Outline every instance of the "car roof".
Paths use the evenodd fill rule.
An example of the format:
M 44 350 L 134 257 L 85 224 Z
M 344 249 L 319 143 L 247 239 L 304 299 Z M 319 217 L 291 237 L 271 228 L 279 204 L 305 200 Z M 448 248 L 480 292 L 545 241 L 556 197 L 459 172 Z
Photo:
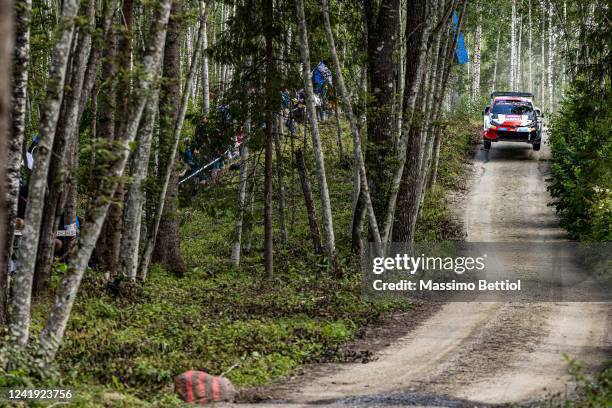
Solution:
M 532 103 L 532 101 L 530 98 L 518 97 L 510 97 L 504 96 L 506 97 L 497 97 L 494 99 L 494 103 L 501 102 L 528 102 Z

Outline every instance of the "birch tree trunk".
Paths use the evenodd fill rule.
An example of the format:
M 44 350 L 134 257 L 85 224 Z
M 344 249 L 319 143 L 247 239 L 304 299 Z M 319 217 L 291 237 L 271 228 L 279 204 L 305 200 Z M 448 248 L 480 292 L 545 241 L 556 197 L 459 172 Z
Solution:
M 204 12 L 204 16 L 202 20 L 202 24 L 204 25 L 202 33 L 203 34 L 202 43 L 202 52 L 203 56 L 202 61 L 202 84 L 203 104 L 202 106 L 204 115 L 208 115 L 210 110 L 210 90 L 209 67 L 208 44 L 208 36 L 207 32 L 208 26 L 207 22 L 208 18 L 208 11 L 207 2 L 201 2 L 201 7 L 203 7 Z
M 280 139 L 280 132 L 282 120 L 282 117 L 278 117 L 276 123 L 273 129 L 274 132 L 273 139 L 275 149 L 276 165 L 278 184 L 279 192 L 278 190 L 279 200 L 279 219 L 280 239 L 282 244 L 286 244 L 288 240 L 286 222 L 286 200 L 283 161 L 282 149 Z
M 495 55 L 494 68 L 493 75 L 492 88 L 491 90 L 492 92 L 496 90 L 497 82 L 498 71 L 499 51 L 500 42 L 501 34 L 501 28 L 498 32 L 497 38 Z
M 177 117 L 174 124 L 173 137 L 173 142 L 166 167 L 163 170 L 162 187 L 155 216 L 152 227 L 145 246 L 139 271 L 142 281 L 145 281 L 155 245 L 169 186 L 175 165 L 175 161 L 188 103 L 191 88 L 193 84 L 202 49 L 204 24 L 201 23 L 195 48 L 195 52 L 184 87 Z M 200 19 L 205 18 L 205 12 L 202 12 Z M 173 11 L 175 10 L 176 0 L 173 3 Z
M 152 138 L 159 101 L 159 90 L 156 86 L 152 91 L 146 103 L 137 136 L 137 147 L 130 164 L 132 175 L 132 180 L 128 188 L 124 209 L 123 231 L 119 261 L 119 273 L 133 281 L 136 281 L 140 250 L 143 210 L 145 199 L 144 182 L 147 177 Z
M 165 38 L 171 0 L 160 0 L 157 5 L 157 10 L 152 20 L 152 25 L 144 56 L 142 73 L 135 82 L 127 120 L 120 130 L 121 136 L 121 146 L 119 150 L 119 158 L 113 162 L 107 175 L 99 186 L 98 194 L 92 201 L 87 212 L 86 222 L 83 226 L 81 235 L 77 246 L 73 247 L 68 257 L 68 269 L 58 289 L 54 304 L 43 329 L 40 338 L 41 345 L 49 361 L 54 358 L 61 343 L 80 283 L 88 261 L 100 232 L 110 204 L 109 199 L 112 195 L 117 185 L 117 178 L 122 176 L 129 156 L 129 145 L 135 140 L 138 126 L 161 60 Z
M 297 149 L 295 153 L 296 157 L 296 164 L 305 201 L 309 225 L 313 246 L 314 253 L 319 254 L 323 253 L 321 242 L 320 231 L 317 219 L 312 193 L 311 185 L 305 163 L 304 156 L 302 149 Z
M 12 1 L 0 1 L 0 73 L 0 128 L 0 174 L 0 219 L 0 254 L 0 326 L 4 326 L 6 322 L 7 302 L 7 281 L 8 265 L 10 258 L 6 257 L 5 247 L 7 224 L 14 224 L 15 219 L 8 217 L 8 207 L 12 204 L 6 195 L 7 189 L 11 187 L 7 164 L 8 151 L 11 147 L 10 136 L 11 122 L 10 118 L 11 110 L 11 57 L 13 53 L 14 42 L 13 21 L 13 6 Z
M 345 83 L 341 65 L 338 57 L 329 17 L 328 6 L 327 0 L 322 0 L 322 9 L 326 34 L 332 58 L 333 65 L 336 76 L 338 96 L 343 105 L 343 109 L 348 120 L 353 138 L 355 166 L 359 171 L 360 189 L 364 195 L 365 203 L 375 243 L 380 245 L 381 241 L 380 233 L 370 194 L 369 185 L 362 150 L 360 133 L 353 113 L 353 109 Z
M 515 79 L 517 88 L 519 91 L 523 91 L 523 87 L 522 64 L 522 35 L 523 19 L 522 14 L 518 19 L 518 36 L 517 55 L 517 59 Z
M 248 139 L 251 134 L 251 109 L 252 85 L 246 81 L 247 91 L 245 100 L 243 101 L 247 114 L 246 120 L 244 122 L 244 130 L 243 141 L 239 148 L 240 150 L 240 171 L 238 189 L 238 215 L 237 213 L 234 229 L 234 238 L 232 244 L 232 249 L 231 258 L 234 265 L 239 267 L 242 249 L 242 242 L 244 226 L 244 217 L 246 210 L 246 199 L 248 179 L 248 162 L 249 158 Z M 251 68 L 252 64 L 252 56 L 247 56 L 244 66 L 247 70 Z
M 511 32 L 510 49 L 511 56 L 510 57 L 510 72 L 509 76 L 510 84 L 510 90 L 515 92 L 516 84 L 515 80 L 516 64 L 517 59 L 516 56 L 516 0 L 511 0 L 511 5 L 512 9 L 511 14 L 511 23 L 510 28 Z
M 275 74 L 276 65 L 274 59 L 274 50 L 272 40 L 275 30 L 273 26 L 273 0 L 265 0 L 263 3 L 263 11 L 264 15 L 263 24 L 263 29 L 265 45 L 265 66 L 266 70 L 265 79 L 265 100 L 264 115 L 266 123 L 265 136 L 264 190 L 264 260 L 266 275 L 268 278 L 272 277 L 274 272 L 273 251 L 273 210 L 272 197 L 273 137 L 274 115 L 277 109 L 276 107 L 277 93 L 274 88 Z
M 246 195 L 248 176 L 248 168 L 249 152 L 246 139 L 240 147 L 240 170 L 238 190 L 238 213 L 235 224 L 234 233 L 234 240 L 232 244 L 232 251 L 231 258 L 234 265 L 239 266 L 240 262 L 244 217 L 246 201 Z M 247 138 L 250 134 L 250 123 L 247 118 L 247 125 L 245 128 L 245 135 Z
M 554 90 L 553 82 L 554 56 L 554 47 L 555 49 L 554 36 L 552 22 L 553 11 L 552 0 L 548 0 L 548 39 L 549 43 L 548 56 L 547 79 L 549 106 L 548 108 L 551 113 L 554 107 L 553 108 Z
M 475 103 L 480 96 L 480 72 L 481 48 L 482 26 L 482 11 L 479 5 L 477 8 L 477 25 L 475 33 L 474 55 L 473 58 L 473 69 L 472 84 L 471 88 L 472 92 L 472 102 Z
M 12 312 L 11 316 L 10 329 L 13 340 L 18 347 L 24 347 L 28 341 L 29 333 L 32 285 L 38 245 L 40 236 L 39 232 L 43 215 L 44 198 L 46 190 L 47 176 L 51 159 L 51 151 L 55 137 L 59 115 L 63 97 L 64 85 L 71 44 L 74 32 L 74 20 L 79 7 L 79 0 L 67 0 L 63 3 L 61 16 L 58 25 L 58 39 L 52 51 L 47 90 L 41 121 L 40 132 L 40 142 L 36 154 L 33 170 L 30 177 L 29 188 L 22 242 L 17 253 L 17 265 L 18 271 L 13 282 Z
M 331 208 L 327 183 L 324 157 L 320 140 L 318 124 L 314 102 L 314 95 L 312 83 L 310 76 L 310 58 L 304 9 L 303 0 L 297 0 L 297 12 L 300 41 L 300 47 L 302 63 L 302 73 L 306 98 L 306 108 L 311 127 L 311 132 L 319 189 L 321 198 L 323 222 L 325 233 L 325 237 L 326 251 L 332 265 L 336 266 L 336 257 L 335 240 Z
M 529 92 L 534 92 L 533 85 L 532 60 L 533 56 L 532 43 L 532 13 L 531 0 L 529 0 L 528 5 L 528 88 Z
M 540 77 L 540 91 L 541 109 L 543 113 L 546 109 L 548 104 L 547 104 L 545 91 L 546 83 L 546 76 L 545 49 L 546 37 L 545 33 L 546 23 L 546 5 L 545 0 L 540 0 L 541 12 L 541 28 L 540 32 L 541 52 Z
M 0 325 L 8 322 L 7 308 L 8 304 L 7 292 L 8 288 L 8 265 L 12 256 L 13 239 L 18 205 L 20 170 L 21 155 L 25 132 L 28 75 L 30 58 L 30 46 L 31 0 L 16 0 L 13 12 L 0 13 L 0 15 L 8 17 L 14 15 L 14 39 L 12 69 L 11 137 L 7 139 L 5 155 L 5 174 L 2 182 L 4 187 L 3 193 L 0 197 L 6 197 L 5 207 L 6 211 L 6 222 L 2 221 L 0 228 L 4 228 L 4 245 L 2 251 L 4 262 L 0 262 Z M 8 41 L 11 37 L 2 35 L 0 38 Z M 2 62 L 10 61 L 3 57 Z M 8 74 L 8 69 L 2 71 Z M 9 76 L 5 73 L 4 78 Z

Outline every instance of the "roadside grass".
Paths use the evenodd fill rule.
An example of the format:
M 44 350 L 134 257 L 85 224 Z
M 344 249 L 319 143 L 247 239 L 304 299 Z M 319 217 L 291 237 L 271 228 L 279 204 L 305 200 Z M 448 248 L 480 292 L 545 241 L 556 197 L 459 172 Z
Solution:
M 203 370 L 215 375 L 224 374 L 239 387 L 259 386 L 284 377 L 303 364 L 318 361 L 343 361 L 342 345 L 353 339 L 362 327 L 376 322 L 382 315 L 411 308 L 410 302 L 372 303 L 361 298 L 359 262 L 351 257 L 349 228 L 352 203 L 352 169 L 338 160 L 337 155 L 327 157 L 329 182 L 338 248 L 342 260 L 343 278 L 337 279 L 329 272 L 326 260 L 312 253 L 306 214 L 297 173 L 292 176 L 289 164 L 285 163 L 289 241 L 283 245 L 278 239 L 278 225 L 275 225 L 275 275 L 271 278 L 265 278 L 261 257 L 263 245 L 263 225 L 254 224 L 251 251 L 243 254 L 240 269 L 229 262 L 236 210 L 236 172 L 227 171 L 222 183 L 199 188 L 196 195 L 182 196 L 181 229 L 181 251 L 190 271 L 180 280 L 155 264 L 145 285 L 134 285 L 120 279 L 105 284 L 102 276 L 92 271 L 85 276 L 57 360 L 60 376 L 34 380 L 35 384 L 63 385 L 75 388 L 77 397 L 69 406 L 88 407 L 181 406 L 173 391 L 173 377 L 189 369 Z M 475 124 L 469 122 L 446 131 L 441 152 L 439 184 L 426 194 L 418 231 L 419 240 L 461 239 L 460 227 L 454 219 L 446 191 L 465 184 L 467 162 L 475 144 Z M 35 305 L 32 327 L 33 336 L 41 330 L 51 299 L 43 299 Z M 326 150 L 336 149 L 335 128 L 330 121 L 323 126 Z M 254 220 L 262 220 L 262 191 L 255 191 Z M 344 146 L 347 157 L 351 157 L 352 145 L 345 125 Z M 315 202 L 319 205 L 315 178 L 312 174 Z M 285 161 L 290 160 L 290 152 L 285 148 Z M 277 179 L 273 191 L 278 191 Z M 306 163 L 313 170 L 313 162 Z

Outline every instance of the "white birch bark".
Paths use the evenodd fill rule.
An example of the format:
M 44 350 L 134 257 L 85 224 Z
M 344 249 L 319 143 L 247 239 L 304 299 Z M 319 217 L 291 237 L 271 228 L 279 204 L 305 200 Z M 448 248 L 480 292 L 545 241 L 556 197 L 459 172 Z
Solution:
M 546 95 L 545 91 L 546 83 L 546 65 L 545 60 L 546 52 L 545 54 L 546 36 L 545 32 L 546 24 L 546 5 L 545 0 L 540 0 L 541 12 L 541 28 L 540 32 L 541 52 L 540 77 L 540 91 L 541 109 L 543 113 L 547 106 Z
M 31 0 L 17 0 L 14 6 L 14 14 L 15 18 L 12 72 L 12 97 L 11 106 L 12 112 L 11 137 L 7 139 L 5 158 L 5 176 L 3 180 L 7 214 L 5 228 L 5 238 L 3 250 L 4 260 L 8 263 L 12 255 L 13 239 L 18 202 L 21 154 L 25 131 L 27 95 L 30 55 L 30 34 L 31 12 L 32 7 Z M 3 282 L 0 287 L 3 292 L 0 296 L 0 301 L 4 307 L 7 302 L 5 289 L 8 282 L 8 266 L 0 263 L 2 267 L 0 275 Z
M 555 46 L 554 41 L 554 36 L 552 24 L 552 17 L 553 13 L 552 0 L 548 0 L 548 38 L 549 44 L 548 55 L 547 78 L 549 111 L 552 112 L 553 111 L 553 107 L 554 89 L 552 75 L 553 77 L 554 57 L 554 50 Z
M 238 190 L 238 214 L 236 218 L 234 230 L 234 240 L 232 244 L 232 251 L 231 258 L 234 265 L 239 266 L 240 262 L 242 242 L 243 229 L 246 199 L 246 195 L 248 176 L 248 168 L 249 152 L 246 139 L 240 147 L 240 170 Z M 245 136 L 250 135 L 250 120 L 247 119 L 245 130 Z
M 174 141 L 167 166 L 163 173 L 163 183 L 154 220 L 152 229 L 148 235 L 139 267 L 139 274 L 142 281 L 146 280 L 148 269 L 150 264 L 163 211 L 169 184 L 176 158 L 180 136 L 181 135 L 189 99 L 202 49 L 203 39 L 203 33 L 205 28 L 205 24 L 200 24 L 195 50 L 188 76 L 184 84 L 181 102 L 177 119 L 174 130 Z M 206 16 L 206 12 L 202 10 L 200 18 L 201 22 Z
M 328 257 L 334 266 L 336 262 L 335 238 L 333 226 L 333 222 L 326 175 L 324 157 L 320 138 L 317 118 L 314 101 L 314 93 L 312 83 L 310 76 L 311 71 L 310 66 L 310 54 L 309 50 L 305 17 L 303 0 L 296 0 L 300 42 L 300 47 L 302 63 L 302 72 L 306 102 L 307 115 L 311 125 L 311 134 L 321 201 L 322 205 L 323 223 L 325 231 L 325 244 Z
M 518 30 L 517 59 L 515 79 L 517 88 L 517 90 L 521 91 L 523 90 L 522 71 L 522 63 L 521 65 L 522 57 L 522 31 L 523 23 L 522 25 L 523 19 L 521 15 L 518 19 Z
M 5 256 L 5 242 L 8 238 L 5 233 L 7 226 L 3 221 L 7 220 L 9 224 L 14 222 L 14 218 L 7 217 L 9 201 L 5 199 L 6 187 L 10 187 L 10 179 L 7 179 L 8 168 L 4 165 L 6 163 L 10 137 L 11 122 L 10 118 L 11 110 L 11 57 L 15 45 L 14 36 L 13 1 L 2 1 L 0 5 L 0 72 L 3 72 L 0 76 L 0 163 L 3 163 L 0 167 L 0 270 L 0 325 L 4 326 L 6 322 L 7 303 L 8 265 L 11 259 Z
M 202 83 L 203 105 L 203 111 L 204 115 L 208 115 L 210 110 L 210 90 L 209 67 L 208 44 L 208 36 L 207 32 L 208 26 L 207 22 L 208 18 L 208 8 L 206 2 L 201 2 L 201 6 L 203 7 L 204 11 L 204 17 L 202 20 L 202 24 L 204 24 L 203 30 L 202 47 L 203 48 L 202 53 L 203 54 L 202 61 Z
M 157 112 L 159 96 L 159 90 L 156 86 L 152 91 L 146 103 L 136 141 L 137 145 L 136 150 L 131 160 L 132 181 L 129 185 L 124 206 L 123 230 L 118 265 L 119 273 L 133 281 L 136 280 L 140 248 L 142 225 L 143 209 L 145 202 L 145 194 L 143 182 L 147 176 L 153 131 Z
M 510 89 L 511 91 L 515 91 L 516 84 L 515 80 L 516 64 L 517 59 L 516 54 L 516 0 L 511 0 L 511 5 L 512 9 L 511 14 L 511 21 L 510 28 L 511 32 L 510 49 L 510 71 L 509 75 Z
M 51 159 L 51 152 L 55 136 L 63 95 L 65 78 L 74 30 L 74 22 L 79 6 L 79 0 L 67 0 L 63 3 L 62 12 L 58 28 L 59 32 L 58 40 L 53 49 L 46 95 L 40 129 L 41 136 L 30 178 L 23 239 L 17 252 L 17 265 L 18 271 L 13 282 L 12 310 L 10 328 L 12 339 L 19 348 L 26 345 L 29 335 L 32 284 L 39 240 L 39 232 L 43 214 L 44 199 L 47 185 L 47 176 Z
M 371 227 L 374 237 L 375 244 L 381 244 L 380 232 L 373 207 L 369 187 L 361 143 L 361 138 L 357 123 L 353 113 L 353 109 L 345 83 L 341 65 L 338 56 L 332 31 L 329 17 L 328 4 L 327 0 L 322 0 L 322 9 L 326 34 L 332 58 L 333 66 L 335 71 L 337 88 L 339 98 L 343 106 L 342 107 L 348 120 L 353 138 L 355 165 L 359 172 L 358 174 L 360 185 L 360 189 L 364 197 Z
M 534 92 L 533 87 L 533 82 L 532 61 L 533 56 L 532 43 L 532 13 L 531 0 L 529 0 L 528 7 L 528 92 Z
M 482 11 L 479 6 L 477 9 L 477 25 L 475 33 L 475 42 L 474 46 L 472 86 L 471 85 L 472 95 L 472 103 L 476 102 L 480 95 L 481 57 L 481 48 L 482 26 Z
M 161 0 L 157 5 L 157 9 L 143 59 L 143 73 L 135 82 L 126 122 L 121 126 L 120 133 L 121 147 L 118 158 L 111 167 L 108 176 L 103 182 L 100 187 L 99 195 L 93 199 L 88 212 L 88 221 L 84 223 L 78 245 L 73 247 L 68 257 L 68 270 L 60 284 L 54 304 L 43 329 L 40 338 L 41 345 L 48 359 L 52 360 L 57 352 L 63 336 L 82 277 L 100 232 L 110 204 L 110 199 L 117 185 L 117 179 L 122 176 L 126 166 L 129 154 L 129 145 L 135 140 L 138 127 L 152 84 L 159 69 L 170 11 L 171 0 Z
M 496 89 L 497 84 L 498 68 L 499 54 L 499 50 L 501 35 L 501 30 L 502 32 L 501 28 L 498 32 L 496 46 L 495 56 L 494 67 L 493 76 L 492 87 L 491 91 L 495 91 Z

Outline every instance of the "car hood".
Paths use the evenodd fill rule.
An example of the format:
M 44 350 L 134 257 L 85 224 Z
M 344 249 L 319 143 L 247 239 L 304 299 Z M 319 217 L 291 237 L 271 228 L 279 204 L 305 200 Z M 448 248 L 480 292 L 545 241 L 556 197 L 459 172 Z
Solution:
M 513 126 L 525 126 L 531 122 L 528 115 L 516 115 L 510 114 L 506 115 L 502 114 L 498 114 L 496 119 L 491 119 L 502 125 Z

